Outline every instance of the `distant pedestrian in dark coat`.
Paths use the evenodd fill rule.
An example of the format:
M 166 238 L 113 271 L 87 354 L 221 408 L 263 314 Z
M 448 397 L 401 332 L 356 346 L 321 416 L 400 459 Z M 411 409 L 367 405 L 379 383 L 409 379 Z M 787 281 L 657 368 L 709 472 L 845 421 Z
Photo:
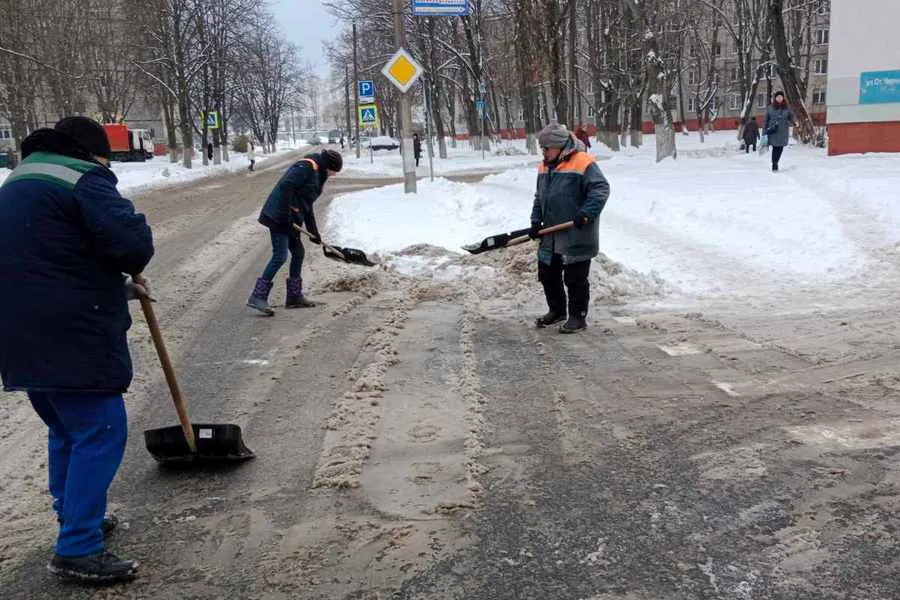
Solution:
M 133 579 L 138 563 L 120 559 L 105 550 L 104 535 L 116 522 L 105 515 L 108 491 L 123 458 L 127 436 L 127 418 L 123 396 L 134 375 L 126 336 L 131 323 L 127 300 L 147 292 L 139 276 L 154 254 L 152 232 L 143 215 L 136 213 L 132 203 L 118 194 L 116 176 L 108 169 L 111 147 L 101 124 L 84 117 L 66 117 L 51 129 L 37 129 L 22 142 L 23 161 L 0 186 L 0 284 L 6 292 L 0 295 L 0 373 L 5 391 L 26 391 L 35 411 L 48 427 L 49 488 L 60 527 L 50 571 L 63 578 L 95 585 Z
M 773 101 L 767 109 L 764 126 L 765 133 L 768 137 L 768 143 L 772 148 L 772 171 L 779 171 L 779 162 L 782 156 L 784 148 L 789 142 L 790 127 L 795 124 L 795 115 L 787 103 L 783 92 L 779 91 L 773 96 Z
M 584 144 L 586 150 L 589 150 L 591 148 L 590 137 L 584 129 L 579 125 L 574 132 L 575 137 L 579 140 Z
M 760 132 L 756 117 L 750 117 L 745 123 L 743 131 L 743 139 L 746 153 L 749 153 L 751 146 L 755 153 L 757 149 L 757 143 L 760 138 Z
M 422 148 L 421 147 L 421 141 L 417 133 L 414 133 L 413 138 L 413 150 L 415 161 L 416 167 L 418 167 L 420 161 Z

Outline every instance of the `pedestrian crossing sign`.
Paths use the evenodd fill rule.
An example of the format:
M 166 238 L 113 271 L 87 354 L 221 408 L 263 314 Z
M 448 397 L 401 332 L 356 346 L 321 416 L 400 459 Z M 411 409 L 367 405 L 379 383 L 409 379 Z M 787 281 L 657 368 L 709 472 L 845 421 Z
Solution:
M 369 104 L 365 105 L 360 105 L 358 108 L 359 121 L 361 126 L 377 126 L 378 120 L 378 112 L 377 105 L 373 104 Z

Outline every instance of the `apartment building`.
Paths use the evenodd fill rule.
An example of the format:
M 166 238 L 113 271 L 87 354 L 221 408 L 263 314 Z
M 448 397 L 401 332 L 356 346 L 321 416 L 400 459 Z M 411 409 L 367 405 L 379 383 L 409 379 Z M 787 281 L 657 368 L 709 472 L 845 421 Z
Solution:
M 739 128 L 744 102 L 736 45 L 731 35 L 720 25 L 716 44 L 711 43 L 713 25 L 709 25 L 710 34 L 701 53 L 692 42 L 686 42 L 686 67 L 682 75 L 682 97 L 675 111 L 676 119 L 690 130 L 697 130 L 701 121 L 718 130 Z M 798 21 L 787 23 L 788 35 L 798 39 L 797 61 L 802 65 L 809 64 L 806 103 L 807 108 L 816 124 L 825 124 L 829 67 L 830 24 L 831 16 L 830 0 L 819 0 L 806 15 L 800 11 L 787 17 Z M 763 117 L 772 93 L 784 89 L 773 65 L 768 65 L 764 70 L 764 78 L 760 81 L 753 103 L 752 116 Z M 709 97 L 709 88 L 714 90 L 706 112 L 703 105 Z M 710 52 L 714 58 L 714 69 L 710 73 L 709 64 Z M 645 123 L 645 132 L 653 131 L 652 123 Z
M 900 19 L 900 0 L 833 0 L 834 27 L 829 55 L 832 71 L 828 86 L 828 149 L 830 155 L 869 152 L 900 152 L 900 48 L 896 40 L 896 27 Z M 877 17 L 868 19 L 859 13 L 864 3 L 866 13 Z

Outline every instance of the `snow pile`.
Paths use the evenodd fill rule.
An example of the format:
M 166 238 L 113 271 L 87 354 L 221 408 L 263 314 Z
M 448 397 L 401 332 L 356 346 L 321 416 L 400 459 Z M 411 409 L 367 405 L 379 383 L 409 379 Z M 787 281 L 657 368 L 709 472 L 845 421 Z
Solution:
M 900 155 L 827 157 L 823 150 L 794 146 L 787 148 L 780 173 L 771 173 L 768 156 L 740 152 L 732 131 L 710 135 L 702 145 L 696 135 L 678 139 L 680 156 L 693 149 L 702 158 L 655 163 L 653 136 L 646 136 L 643 148 L 630 148 L 598 163 L 611 183 L 612 194 L 600 221 L 601 253 L 594 263 L 593 296 L 615 302 L 670 294 L 673 300 L 724 298 L 773 298 L 775 292 L 783 302 L 811 290 L 855 289 L 859 285 L 891 285 L 887 279 L 900 251 L 900 204 L 894 200 L 900 182 Z M 533 159 L 529 168 L 516 168 L 470 184 L 442 180 L 419 180 L 419 194 L 407 196 L 399 184 L 337 197 L 331 207 L 329 236 L 337 243 L 376 252 L 386 265 L 401 272 L 440 281 L 473 281 L 484 295 L 499 293 L 511 298 L 535 292 L 534 244 L 471 256 L 459 248 L 487 236 L 528 226 L 536 176 Z

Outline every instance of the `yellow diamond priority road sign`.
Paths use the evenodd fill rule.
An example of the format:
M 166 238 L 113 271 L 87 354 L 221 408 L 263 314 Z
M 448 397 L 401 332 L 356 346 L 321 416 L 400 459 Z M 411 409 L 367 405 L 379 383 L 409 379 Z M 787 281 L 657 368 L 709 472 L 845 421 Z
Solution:
M 382 74 L 396 86 L 401 92 L 406 93 L 424 71 L 423 67 L 404 49 L 400 48 L 391 58 L 382 70 Z

